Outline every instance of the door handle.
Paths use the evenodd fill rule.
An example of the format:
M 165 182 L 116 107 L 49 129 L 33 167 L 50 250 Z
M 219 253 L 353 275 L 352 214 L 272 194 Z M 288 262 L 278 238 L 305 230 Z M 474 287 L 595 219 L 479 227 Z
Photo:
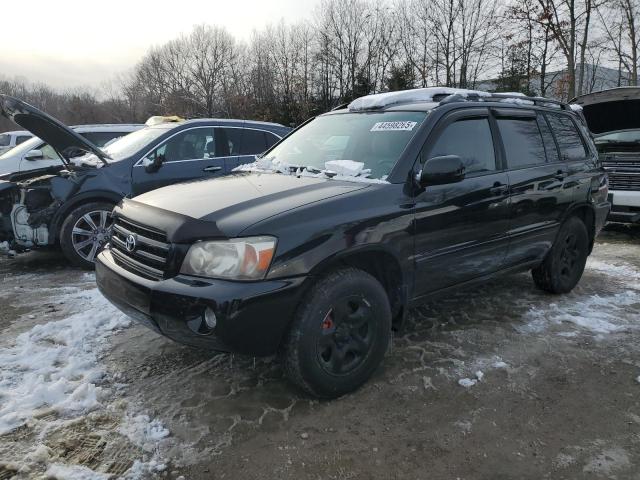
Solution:
M 204 172 L 214 172 L 222 170 L 222 167 L 218 166 L 208 166 L 203 169 Z
M 509 189 L 509 187 L 507 184 L 503 184 L 498 182 L 496 182 L 493 187 L 489 190 L 491 194 L 496 195 L 502 195 L 508 193 Z

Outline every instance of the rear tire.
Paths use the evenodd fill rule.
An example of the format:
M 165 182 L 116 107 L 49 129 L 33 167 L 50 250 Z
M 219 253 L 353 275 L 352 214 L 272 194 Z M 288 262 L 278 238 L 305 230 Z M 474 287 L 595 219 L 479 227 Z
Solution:
M 581 279 L 589 252 L 589 238 L 586 226 L 579 218 L 572 216 L 563 223 L 554 244 L 541 265 L 532 270 L 532 276 L 535 283 L 540 289 L 555 294 L 568 293 L 576 286 Z
M 374 277 L 363 271 L 352 268 L 344 268 L 330 274 L 314 285 L 302 301 L 284 344 L 284 368 L 290 380 L 311 395 L 323 398 L 335 398 L 355 390 L 368 380 L 384 358 L 391 336 L 391 311 L 386 291 Z
M 67 259 L 75 266 L 86 269 L 93 269 L 95 265 L 95 259 L 98 253 L 109 240 L 111 232 L 111 215 L 114 205 L 106 202 L 92 202 L 78 207 L 69 214 L 63 223 L 60 233 L 60 246 Z

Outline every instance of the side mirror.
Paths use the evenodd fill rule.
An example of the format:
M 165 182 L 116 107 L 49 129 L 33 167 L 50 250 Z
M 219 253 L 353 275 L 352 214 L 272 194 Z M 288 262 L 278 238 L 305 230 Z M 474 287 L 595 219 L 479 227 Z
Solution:
M 434 157 L 426 161 L 420 174 L 419 181 L 420 186 L 424 187 L 436 185 L 450 184 L 462 181 L 465 177 L 465 166 L 460 157 L 456 155 L 447 155 Z
M 159 154 L 161 155 L 156 155 L 152 161 L 146 161 L 146 158 L 145 161 L 145 171 L 148 173 L 154 173 L 158 171 L 161 167 L 165 159 L 164 154 Z
M 39 160 L 44 158 L 42 151 L 38 149 L 35 149 L 30 151 L 25 154 L 24 159 L 30 161 Z

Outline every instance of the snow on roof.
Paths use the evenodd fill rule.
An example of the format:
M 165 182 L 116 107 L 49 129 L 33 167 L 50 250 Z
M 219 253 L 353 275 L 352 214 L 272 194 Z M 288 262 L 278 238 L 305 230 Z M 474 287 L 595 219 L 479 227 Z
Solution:
M 482 96 L 489 97 L 493 94 L 482 91 L 443 87 L 428 87 L 424 88 L 382 93 L 364 96 L 356 99 L 349 104 L 348 109 L 354 111 L 386 108 L 395 104 L 408 103 L 415 103 L 436 102 L 435 97 L 442 96 L 459 95 L 463 97 L 474 96 Z
M 578 112 L 582 112 L 583 111 L 583 107 L 582 106 L 578 104 L 575 104 L 571 103 L 573 104 L 569 104 L 569 108 L 570 107 L 572 111 Z

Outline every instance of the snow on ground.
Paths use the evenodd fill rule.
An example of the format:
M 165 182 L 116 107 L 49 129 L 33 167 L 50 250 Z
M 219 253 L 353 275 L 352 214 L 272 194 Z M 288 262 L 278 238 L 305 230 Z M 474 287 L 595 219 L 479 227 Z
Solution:
M 111 335 L 131 325 L 131 321 L 116 309 L 94 288 L 69 288 L 57 299 L 62 303 L 82 308 L 59 320 L 51 321 L 41 318 L 38 324 L 18 335 L 12 343 L 0 350 L 0 435 L 10 437 L 18 432 L 34 430 L 37 438 L 28 454 L 22 459 L 12 459 L 19 464 L 18 472 L 47 466 L 46 475 L 51 478 L 89 480 L 108 478 L 112 476 L 81 465 L 66 465 L 58 460 L 51 448 L 44 445 L 49 437 L 59 431 L 78 429 L 97 410 L 109 411 L 119 425 L 117 431 L 131 442 L 132 446 L 151 453 L 145 462 L 137 461 L 123 474 L 125 478 L 138 478 L 151 471 L 161 471 L 165 466 L 156 454 L 157 442 L 170 434 L 159 421 L 133 411 L 127 404 L 114 406 L 116 399 L 102 357 L 109 346 L 108 340 Z
M 104 348 L 106 338 L 116 330 L 128 326 L 130 321 L 107 304 L 96 289 L 73 296 L 75 301 L 85 302 L 89 310 L 85 313 L 79 313 L 59 321 L 40 324 L 18 336 L 13 346 L 0 351 L 0 393 L 2 400 L 0 407 L 0 435 L 19 427 L 31 419 L 37 410 L 45 407 L 68 414 L 83 413 L 91 410 L 99 405 L 102 388 L 96 385 L 105 375 L 98 361 L 98 356 Z
M 600 275 L 605 275 L 609 281 L 617 281 L 625 285 L 619 292 L 611 295 L 597 294 L 587 296 L 581 295 L 578 299 L 575 293 L 554 298 L 558 299 L 542 308 L 538 306 L 531 308 L 525 317 L 526 324 L 523 330 L 536 331 L 544 331 L 552 325 L 563 325 L 572 324 L 582 330 L 595 334 L 598 339 L 603 335 L 626 330 L 632 328 L 637 328 L 636 322 L 629 322 L 624 314 L 628 307 L 640 306 L 640 271 L 628 264 L 611 264 L 598 260 L 590 259 L 587 265 L 587 270 L 594 270 Z M 568 332 L 561 332 L 566 337 Z
M 522 323 L 514 325 L 517 330 L 525 334 L 535 333 L 543 335 L 550 334 L 570 339 L 584 334 L 592 336 L 597 340 L 604 340 L 609 335 L 626 332 L 640 328 L 635 318 L 628 315 L 629 309 L 636 309 L 640 316 L 640 271 L 632 265 L 619 261 L 612 263 L 600 259 L 590 258 L 587 263 L 585 274 L 595 273 L 600 276 L 604 276 L 604 282 L 621 286 L 612 293 L 605 291 L 594 294 L 579 293 L 579 287 L 571 294 L 547 297 L 552 301 L 546 304 L 537 301 L 521 318 Z M 461 387 L 470 388 L 482 381 L 485 375 L 483 371 L 490 374 L 492 370 L 504 369 L 508 370 L 512 367 L 498 356 L 490 356 L 461 361 L 455 366 L 453 375 L 467 376 L 456 381 Z M 528 300 L 525 293 L 524 301 Z

